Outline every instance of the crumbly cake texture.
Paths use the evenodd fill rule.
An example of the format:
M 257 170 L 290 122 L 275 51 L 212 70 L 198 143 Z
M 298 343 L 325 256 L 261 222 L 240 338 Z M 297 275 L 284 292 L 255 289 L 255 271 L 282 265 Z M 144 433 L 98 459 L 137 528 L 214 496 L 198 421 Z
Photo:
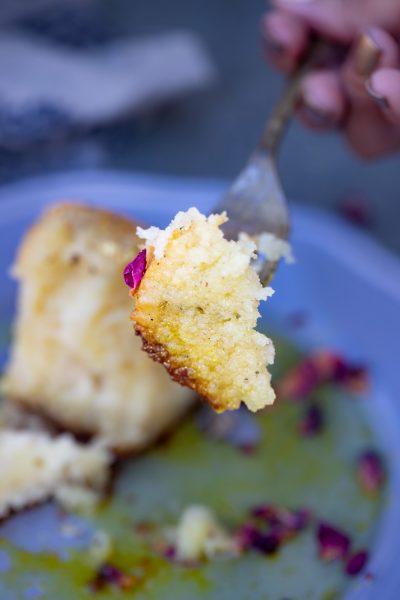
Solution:
M 240 238 L 237 242 L 225 240 L 220 227 L 226 220 L 225 214 L 204 217 L 195 207 L 180 213 L 164 231 L 153 227 L 146 230 L 138 228 L 138 235 L 146 241 L 147 267 L 139 286 L 130 292 L 134 299 L 134 309 L 131 317 L 137 333 L 142 337 L 144 349 L 156 360 L 164 364 L 173 379 L 197 391 L 219 412 L 238 408 L 242 401 L 254 412 L 273 402 L 275 395 L 271 385 L 267 365 L 274 361 L 274 349 L 271 340 L 256 330 L 259 302 L 272 294 L 271 288 L 263 288 L 257 274 L 250 264 L 256 248 L 250 239 Z
M 180 561 L 197 561 L 205 558 L 211 560 L 220 557 L 233 557 L 238 555 L 238 546 L 234 538 L 230 536 L 218 521 L 215 515 L 208 507 L 200 505 L 190 505 L 183 511 L 176 529 L 171 532 L 172 541 L 176 550 L 176 559 Z
M 192 394 L 171 381 L 161 366 L 154 363 L 141 349 L 141 345 L 126 325 L 126 315 L 132 306 L 120 275 L 125 264 L 138 249 L 138 239 L 135 234 L 136 223 L 106 211 L 74 203 L 64 203 L 49 209 L 28 233 L 22 243 L 13 272 L 19 283 L 18 313 L 15 325 L 11 359 L 5 374 L 4 391 L 9 400 L 48 417 L 63 428 L 78 433 L 100 436 L 117 451 L 124 452 L 145 448 L 177 420 L 192 402 Z
M 87 445 L 78 444 L 71 436 L 65 434 L 54 439 L 42 431 L 18 431 L 5 429 L 0 431 L 0 462 L 1 466 L 0 489 L 0 519 L 9 513 L 53 497 L 68 508 L 72 508 L 82 503 L 83 497 L 86 501 L 99 498 L 108 479 L 111 456 L 107 449 L 100 443 L 95 442 Z

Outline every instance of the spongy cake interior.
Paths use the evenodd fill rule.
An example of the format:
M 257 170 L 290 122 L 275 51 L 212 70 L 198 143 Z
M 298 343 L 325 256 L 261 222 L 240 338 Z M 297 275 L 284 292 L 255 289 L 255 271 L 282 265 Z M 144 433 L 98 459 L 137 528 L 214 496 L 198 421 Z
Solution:
M 75 203 L 63 203 L 53 207 L 40 218 L 23 240 L 14 269 L 19 282 L 18 309 L 11 356 L 5 375 L 4 390 L 9 398 L 50 418 L 63 427 L 79 433 L 100 436 L 119 451 L 128 451 L 146 446 L 177 419 L 191 402 L 189 392 L 172 382 L 161 367 L 153 363 L 141 349 L 141 344 L 129 324 L 130 301 L 122 276 L 123 267 L 137 250 L 136 223 L 103 210 Z
M 180 378 L 184 369 L 184 381 L 208 399 L 216 410 L 236 409 L 243 400 L 251 410 L 257 410 L 274 401 L 274 393 L 271 387 L 267 364 L 273 362 L 273 344 L 266 336 L 254 330 L 259 316 L 258 303 L 270 294 L 270 290 L 263 288 L 257 274 L 250 264 L 255 245 L 249 240 L 227 241 L 220 228 L 225 219 L 225 215 L 212 215 L 206 218 L 193 208 L 186 213 L 181 213 L 169 229 L 168 236 L 152 228 L 148 233 L 139 232 L 147 241 L 149 259 L 146 273 L 135 296 L 135 307 L 132 316 L 137 330 L 152 349 L 152 353 L 167 366 L 173 376 Z

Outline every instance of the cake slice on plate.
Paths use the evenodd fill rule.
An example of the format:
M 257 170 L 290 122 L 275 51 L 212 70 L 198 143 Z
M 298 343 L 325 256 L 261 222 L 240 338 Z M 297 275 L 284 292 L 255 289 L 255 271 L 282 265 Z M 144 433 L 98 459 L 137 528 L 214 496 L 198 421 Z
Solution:
M 111 447 L 120 453 L 147 447 L 179 418 L 192 402 L 192 394 L 171 381 L 161 366 L 154 363 L 141 349 L 141 345 L 126 325 L 126 316 L 131 304 L 120 274 L 127 261 L 138 249 L 139 241 L 135 233 L 137 223 L 107 211 L 75 203 L 62 203 L 49 209 L 29 231 L 22 242 L 14 267 L 14 274 L 19 283 L 18 307 L 10 360 L 5 373 L 4 390 L 9 401 L 47 418 L 61 428 L 80 434 L 101 437 Z
M 184 212 L 179 212 L 165 231 L 154 228 L 137 230 L 138 236 L 145 240 L 145 249 L 125 268 L 125 278 L 134 299 L 134 309 L 131 317 L 136 331 L 142 338 L 144 348 L 153 359 L 163 364 L 174 380 L 193 389 L 208 400 L 216 411 L 237 409 L 243 401 L 251 411 L 256 411 L 272 403 L 275 397 L 267 367 L 274 360 L 274 349 L 271 340 L 255 329 L 259 314 L 258 310 L 259 302 L 271 295 L 272 289 L 263 287 L 256 272 L 250 264 L 257 246 L 247 237 L 243 236 L 236 242 L 226 240 L 220 227 L 226 220 L 225 214 L 217 214 L 206 217 L 194 208 Z

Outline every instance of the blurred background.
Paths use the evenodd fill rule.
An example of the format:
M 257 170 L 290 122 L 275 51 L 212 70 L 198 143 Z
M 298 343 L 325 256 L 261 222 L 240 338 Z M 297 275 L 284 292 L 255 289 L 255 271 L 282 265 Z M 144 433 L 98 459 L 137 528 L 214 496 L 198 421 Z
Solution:
M 246 160 L 272 107 L 277 100 L 283 83 L 281 77 L 266 66 L 263 56 L 259 20 L 268 6 L 263 0 L 130 0 L 1 0 L 0 12 L 0 184 L 39 174 L 75 169 L 108 168 L 180 176 L 232 179 Z M 386 246 L 400 254 L 398 227 L 400 216 L 400 156 L 371 163 L 362 163 L 350 154 L 338 135 L 312 134 L 293 123 L 283 146 L 280 163 L 283 183 L 289 199 L 330 209 L 370 231 Z

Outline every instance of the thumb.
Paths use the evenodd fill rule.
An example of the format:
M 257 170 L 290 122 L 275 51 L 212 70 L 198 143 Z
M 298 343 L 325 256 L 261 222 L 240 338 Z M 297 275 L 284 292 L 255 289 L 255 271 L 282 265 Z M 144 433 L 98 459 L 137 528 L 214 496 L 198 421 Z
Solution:
M 376 27 L 373 27 L 360 37 L 354 45 L 346 60 L 342 70 L 343 83 L 348 96 L 360 104 L 369 104 L 371 100 L 371 96 L 366 87 L 366 81 L 379 69 L 395 69 L 399 64 L 399 50 L 396 42 L 393 37 L 383 30 Z

